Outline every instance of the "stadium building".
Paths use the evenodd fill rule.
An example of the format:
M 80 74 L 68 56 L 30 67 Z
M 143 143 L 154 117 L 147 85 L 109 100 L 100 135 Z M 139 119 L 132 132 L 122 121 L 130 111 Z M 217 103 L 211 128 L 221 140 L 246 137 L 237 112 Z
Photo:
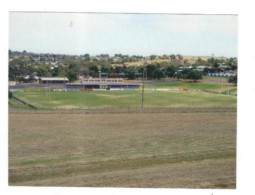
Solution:
M 68 78 L 64 77 L 40 77 L 39 79 L 39 83 L 42 84 L 63 84 L 68 83 L 69 79 L 68 81 Z
M 141 84 L 125 83 L 124 84 L 123 79 L 115 78 L 95 78 L 91 79 L 83 79 L 82 78 L 81 83 L 67 83 L 66 86 L 67 89 L 75 89 L 79 90 L 86 89 L 103 89 L 114 90 L 129 89 L 133 89 L 140 88 Z

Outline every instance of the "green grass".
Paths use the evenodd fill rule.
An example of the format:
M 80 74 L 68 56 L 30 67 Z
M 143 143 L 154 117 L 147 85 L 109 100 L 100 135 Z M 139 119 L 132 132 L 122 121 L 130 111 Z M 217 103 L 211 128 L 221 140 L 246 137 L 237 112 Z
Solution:
M 141 106 L 141 99 L 142 91 L 94 91 L 88 92 L 76 91 L 72 92 L 71 91 L 67 92 L 51 92 L 50 99 L 45 92 L 15 92 L 14 94 L 19 98 L 40 108 L 53 109 L 75 109 L 98 108 L 105 108 L 109 107 L 120 108 L 133 108 Z M 172 92 L 145 91 L 145 107 L 236 107 L 236 97 L 202 92 L 180 92 L 182 91 Z
M 9 107 L 10 109 L 14 108 L 12 109 L 32 109 L 28 106 L 23 104 L 16 101 L 12 99 L 8 99 Z
M 161 83 L 159 84 L 154 84 L 153 86 L 157 88 L 181 88 L 196 89 L 200 89 L 215 90 L 219 90 L 223 88 L 224 88 L 226 87 L 218 84 L 213 84 L 197 83 Z
M 227 93 L 229 92 L 231 94 L 237 94 L 237 88 L 235 87 L 233 88 L 231 88 L 227 90 L 222 91 L 222 92 Z

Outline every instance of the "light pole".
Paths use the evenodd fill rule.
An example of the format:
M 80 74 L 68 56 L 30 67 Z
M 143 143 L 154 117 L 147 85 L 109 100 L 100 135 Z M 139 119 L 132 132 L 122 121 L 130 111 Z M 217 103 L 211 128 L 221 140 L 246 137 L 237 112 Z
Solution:
M 102 88 L 101 83 L 101 70 L 99 70 L 99 89 L 101 89 Z
M 145 62 L 143 65 L 143 78 L 142 91 L 142 110 L 144 107 L 144 68 Z

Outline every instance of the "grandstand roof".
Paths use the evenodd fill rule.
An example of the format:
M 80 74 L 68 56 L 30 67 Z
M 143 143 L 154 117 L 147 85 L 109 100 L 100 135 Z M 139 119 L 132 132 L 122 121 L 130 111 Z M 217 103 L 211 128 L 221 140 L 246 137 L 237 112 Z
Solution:
M 39 78 L 43 81 L 68 81 L 68 78 L 64 77 L 41 77 Z

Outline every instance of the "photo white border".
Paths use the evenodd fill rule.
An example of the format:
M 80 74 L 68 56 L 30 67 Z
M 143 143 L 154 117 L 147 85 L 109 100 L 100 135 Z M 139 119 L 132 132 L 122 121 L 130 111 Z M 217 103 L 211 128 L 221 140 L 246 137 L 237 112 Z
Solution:
M 215 1 L 193 0 L 192 1 L 186 0 L 171 1 L 163 0 L 151 1 L 141 0 L 108 0 L 70 1 L 64 0 L 60 1 L 46 0 L 42 1 L 26 0 L 19 1 L 17 0 L 9 0 L 1 4 L 0 27 L 1 34 L 0 39 L 0 49 L 1 81 L 3 88 L 3 92 L 1 96 L 1 125 L 0 144 L 1 142 L 0 153 L 1 158 L 0 165 L 0 188 L 3 194 L 29 194 L 68 194 L 72 193 L 79 194 L 89 193 L 95 194 L 99 193 L 110 194 L 156 194 L 194 194 L 198 195 L 203 194 L 254 194 L 254 187 L 255 181 L 253 177 L 255 161 L 254 160 L 254 142 L 255 100 L 255 84 L 254 80 L 255 68 L 255 39 L 254 20 L 255 16 L 253 8 L 253 1 L 213 0 Z M 8 27 L 9 17 L 9 11 L 38 11 L 43 12 L 47 11 L 68 12 L 99 12 L 130 13 L 169 13 L 214 14 L 239 14 L 238 61 L 238 115 L 237 152 L 237 190 L 223 190 L 207 189 L 203 190 L 183 189 L 145 189 L 123 188 L 84 188 L 62 187 L 9 187 L 8 182 L 8 92 L 8 37 L 9 31 Z

